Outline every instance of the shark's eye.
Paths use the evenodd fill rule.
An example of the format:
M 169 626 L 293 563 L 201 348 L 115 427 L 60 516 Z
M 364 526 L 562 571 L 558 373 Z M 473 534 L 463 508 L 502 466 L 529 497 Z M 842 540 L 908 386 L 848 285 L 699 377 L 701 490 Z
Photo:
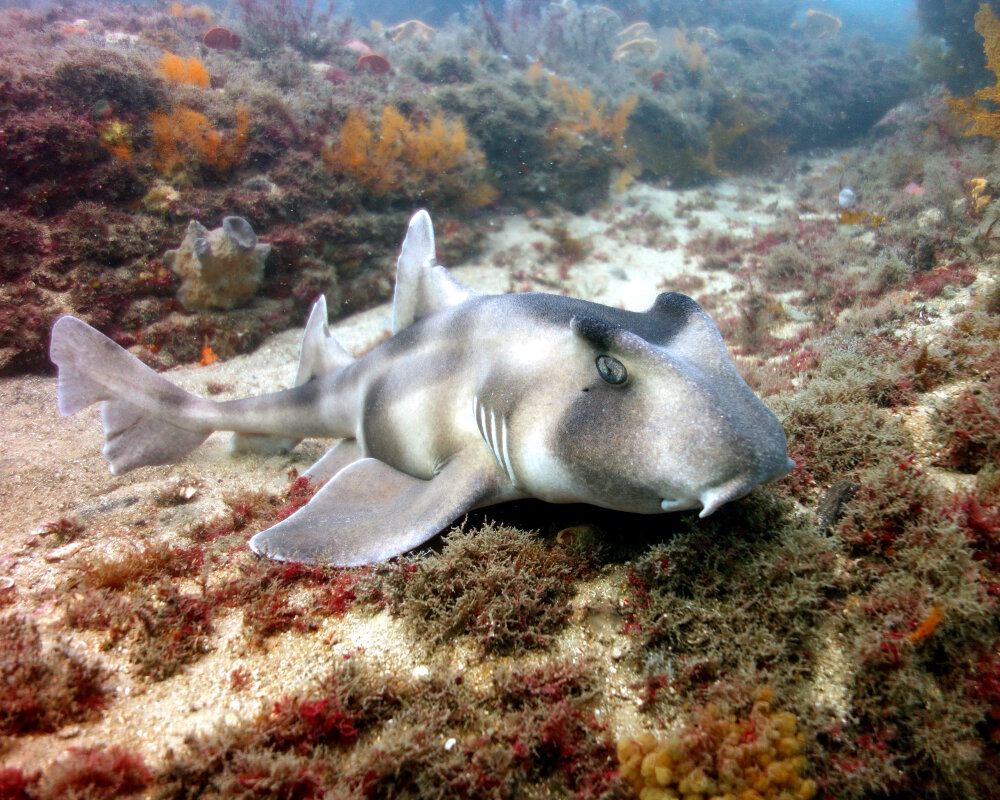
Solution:
M 597 357 L 596 362 L 597 369 L 602 379 L 606 382 L 613 385 L 619 385 L 624 383 L 628 379 L 628 374 L 624 365 L 620 361 L 610 356 L 602 355 Z

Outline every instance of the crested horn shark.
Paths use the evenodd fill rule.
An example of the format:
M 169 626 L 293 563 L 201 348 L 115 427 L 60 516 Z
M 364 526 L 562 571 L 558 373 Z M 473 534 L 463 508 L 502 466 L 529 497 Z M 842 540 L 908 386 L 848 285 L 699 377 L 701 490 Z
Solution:
M 481 295 L 463 287 L 437 262 L 431 218 L 423 209 L 411 219 L 398 259 L 390 338 L 355 360 L 329 334 L 325 299 L 317 300 L 305 329 L 295 387 L 261 396 L 216 402 L 183 391 L 83 321 L 66 315 L 54 324 L 49 355 L 58 368 L 58 408 L 66 416 L 99 401 L 106 440 L 103 451 L 113 473 L 180 460 L 215 431 L 235 431 L 237 449 L 272 450 L 311 436 L 341 439 L 305 474 L 323 486 L 302 509 L 250 539 L 252 550 L 273 559 L 349 566 L 381 561 L 422 545 L 470 509 L 527 497 L 554 503 L 584 503 L 627 512 L 656 513 L 698 509 L 701 517 L 794 469 L 782 425 L 740 376 L 714 323 L 695 301 L 680 293 L 661 293 L 646 312 L 626 311 L 583 300 L 543 293 Z

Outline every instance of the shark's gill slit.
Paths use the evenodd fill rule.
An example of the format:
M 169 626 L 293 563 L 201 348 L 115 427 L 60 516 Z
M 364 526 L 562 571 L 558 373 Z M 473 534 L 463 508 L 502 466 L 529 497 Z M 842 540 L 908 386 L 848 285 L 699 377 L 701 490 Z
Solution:
M 483 423 L 480 415 L 481 413 L 482 406 L 478 395 L 473 395 L 473 412 L 477 427 L 481 436 L 485 438 Z
M 507 471 L 506 464 L 501 455 L 497 433 L 495 412 L 492 408 L 490 411 L 490 447 L 497 461 L 506 474 Z
M 509 456 L 507 434 L 507 429 L 506 418 L 501 416 L 501 435 L 502 447 L 503 463 L 508 476 L 512 484 L 516 486 L 517 482 L 514 472 L 513 466 Z

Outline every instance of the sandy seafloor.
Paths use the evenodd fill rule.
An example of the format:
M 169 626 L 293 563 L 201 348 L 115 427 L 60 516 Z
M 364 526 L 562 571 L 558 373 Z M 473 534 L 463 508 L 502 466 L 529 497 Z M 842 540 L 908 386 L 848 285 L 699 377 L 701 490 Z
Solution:
M 421 675 L 430 658 L 417 630 L 365 606 L 324 622 L 317 632 L 279 634 L 261 651 L 246 648 L 238 610 L 216 618 L 212 652 L 161 683 L 138 677 L 124 645 L 106 652 L 99 648 L 103 635 L 72 631 L 60 625 L 61 611 L 51 598 L 89 549 L 121 552 L 135 546 L 128 533 L 154 527 L 168 535 L 225 510 L 223 497 L 242 490 L 282 491 L 291 467 L 302 471 L 323 453 L 326 442 L 306 441 L 289 454 L 270 457 L 229 455 L 227 434 L 215 434 L 183 464 L 139 469 L 121 477 L 112 476 L 100 452 L 102 436 L 96 407 L 66 419 L 57 414 L 55 377 L 28 376 L 0 380 L 0 508 L 4 508 L 0 555 L 0 573 L 15 580 L 15 607 L 38 621 L 49 645 L 57 639 L 110 669 L 113 694 L 105 714 L 93 723 L 71 725 L 55 733 L 12 738 L 0 758 L 3 765 L 42 768 L 70 746 L 122 743 L 139 750 L 154 768 L 170 748 L 181 749 L 187 734 L 211 730 L 216 723 L 249 719 L 284 694 L 305 688 L 346 653 L 385 673 Z M 559 215 L 573 236 L 587 239 L 590 251 L 561 280 L 557 264 L 539 259 L 554 220 L 540 216 L 499 216 L 480 257 L 470 264 L 449 265 L 458 280 L 485 293 L 527 288 L 556 291 L 640 311 L 650 305 L 657 293 L 697 270 L 697 262 L 684 254 L 684 241 L 712 229 L 746 236 L 796 206 L 793 194 L 762 178 L 723 180 L 710 188 L 680 192 L 635 185 L 600 210 L 580 217 Z M 596 658 L 606 682 L 600 708 L 617 736 L 641 729 L 635 681 L 619 619 L 598 610 L 619 603 L 620 583 L 600 573 L 577 593 L 572 619 L 552 648 L 524 656 L 529 662 L 575 655 Z M 219 398 L 250 395 L 290 385 L 294 375 L 300 331 L 290 330 L 271 339 L 251 354 L 206 366 L 173 369 L 167 376 L 186 389 L 202 394 L 211 382 L 228 387 Z M 675 240 L 648 242 L 614 233 L 625 216 L 652 211 L 673 220 L 676 203 L 693 202 L 698 228 L 679 223 L 667 233 Z M 389 304 L 335 322 L 333 333 L 349 351 L 362 352 L 387 334 Z M 838 675 L 846 666 L 832 641 L 824 663 L 817 665 L 816 690 L 831 709 L 843 701 Z M 452 668 L 464 668 L 471 680 L 488 682 L 491 670 L 508 658 L 492 658 L 459 641 L 452 652 Z M 86 536 L 63 547 L 44 547 L 37 532 L 46 524 L 67 515 L 86 525 Z M 725 294 L 737 277 L 719 270 L 701 274 L 707 283 L 699 292 Z M 159 494 L 189 487 L 195 491 L 189 503 L 165 507 L 154 503 Z M 236 692 L 229 681 L 232 671 L 243 664 L 251 676 L 248 688 Z M 828 211 L 832 219 L 837 210 L 834 198 Z

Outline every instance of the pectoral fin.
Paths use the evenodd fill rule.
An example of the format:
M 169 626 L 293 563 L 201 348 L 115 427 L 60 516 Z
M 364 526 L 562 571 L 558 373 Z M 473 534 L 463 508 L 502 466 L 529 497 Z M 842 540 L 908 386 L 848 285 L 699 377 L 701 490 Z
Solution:
M 313 485 L 326 483 L 345 467 L 365 457 L 356 439 L 350 438 L 341 440 L 333 446 L 318 460 L 309 467 L 303 474 Z
M 430 539 L 467 510 L 487 502 L 491 493 L 489 473 L 458 457 L 451 461 L 432 480 L 422 480 L 403 473 L 375 459 L 364 458 L 340 470 L 304 507 L 282 522 L 251 538 L 250 546 L 255 552 L 277 560 L 350 566 L 382 561 L 409 550 Z

